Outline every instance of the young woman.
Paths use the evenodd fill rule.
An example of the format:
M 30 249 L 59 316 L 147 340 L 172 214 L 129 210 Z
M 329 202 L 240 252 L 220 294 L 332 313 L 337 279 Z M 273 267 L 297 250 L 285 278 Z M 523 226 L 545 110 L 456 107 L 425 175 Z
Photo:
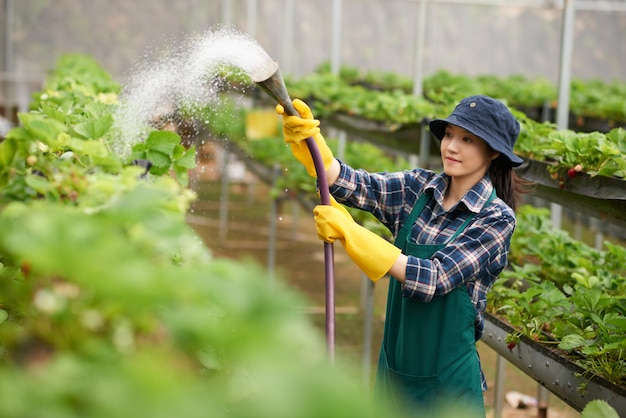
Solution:
M 308 106 L 298 99 L 293 103 L 301 116 L 283 116 L 283 133 L 294 154 L 314 177 L 315 168 L 304 139 L 313 136 L 322 155 L 333 201 L 331 206 L 317 206 L 314 211 L 318 236 L 326 242 L 340 241 L 354 262 L 374 281 L 387 274 L 391 274 L 384 331 L 376 382 L 377 392 L 399 403 L 407 402 L 428 413 L 444 408 L 457 409 L 472 417 L 485 415 L 482 391 L 487 389 L 475 345 L 482 335 L 487 293 L 507 262 L 510 240 L 515 227 L 515 211 L 521 194 L 530 186 L 516 176 L 513 169 L 524 161 L 512 152 L 520 130 L 519 124 L 504 104 L 487 96 L 472 96 L 462 100 L 448 118 L 431 120 L 429 129 L 439 141 L 444 172 L 439 173 L 421 168 L 391 173 L 372 173 L 352 168 L 333 157 Z M 371 212 L 394 234 L 394 245 L 357 224 L 345 209 L 336 202 Z M 280 104 L 276 112 L 285 115 Z

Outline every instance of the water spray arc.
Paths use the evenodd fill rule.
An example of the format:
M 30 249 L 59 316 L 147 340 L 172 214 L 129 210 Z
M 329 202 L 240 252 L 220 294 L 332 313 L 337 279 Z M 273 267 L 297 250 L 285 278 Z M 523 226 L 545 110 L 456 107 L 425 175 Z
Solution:
M 285 113 L 291 116 L 299 114 L 293 105 L 287 90 L 278 64 L 269 57 L 266 64 L 257 68 L 250 76 L 255 83 L 285 109 Z M 324 242 L 325 270 L 326 323 L 326 332 L 327 348 L 332 361 L 334 359 L 335 336 L 334 270 L 334 253 L 333 244 Z M 321 154 L 313 138 L 309 137 L 305 141 L 313 160 L 317 176 L 321 204 L 330 206 L 331 202 L 328 183 Z
M 283 107 L 287 115 L 298 115 L 288 94 L 278 65 L 252 37 L 232 27 L 223 27 L 209 32 L 200 37 L 193 37 L 179 47 L 165 52 L 155 62 L 151 61 L 136 74 L 125 87 L 121 97 L 122 104 L 115 116 L 116 130 L 120 132 L 118 140 L 112 146 L 118 155 L 129 155 L 133 145 L 142 141 L 153 128 L 151 123 L 164 112 L 168 113 L 182 104 L 188 107 L 196 105 L 200 108 L 215 102 L 221 87 L 206 80 L 219 79 L 224 66 L 237 68 L 245 73 L 259 86 Z M 335 344 L 334 257 L 332 244 L 324 243 L 326 287 L 326 333 L 328 350 L 333 361 Z M 313 138 L 305 140 L 312 157 L 317 174 L 321 203 L 330 206 L 330 194 L 321 154 Z

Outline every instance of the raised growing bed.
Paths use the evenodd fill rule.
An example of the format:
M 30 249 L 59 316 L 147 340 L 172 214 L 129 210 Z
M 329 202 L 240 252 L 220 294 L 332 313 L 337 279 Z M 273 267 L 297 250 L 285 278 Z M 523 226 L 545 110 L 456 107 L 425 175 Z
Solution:
M 353 135 L 358 138 L 364 139 L 372 142 L 384 149 L 396 152 L 400 151 L 414 154 L 418 154 L 420 150 L 420 143 L 422 139 L 422 123 L 417 123 L 405 124 L 387 123 L 339 113 L 337 113 L 326 118 L 332 125 L 345 131 Z
M 574 178 L 553 179 L 548 171 L 549 163 L 525 158 L 523 165 L 516 169 L 517 173 L 524 178 L 536 183 L 536 189 L 535 194 L 550 201 L 576 211 L 623 227 L 626 226 L 626 181 L 616 178 L 601 176 L 591 176 L 585 173 L 578 173 Z
M 578 411 L 582 411 L 587 403 L 596 399 L 604 400 L 618 411 L 626 412 L 626 389 L 615 385 L 597 376 L 590 376 L 579 366 L 564 356 L 525 336 L 521 336 L 519 340 L 512 349 L 508 349 L 507 335 L 515 332 L 514 328 L 491 314 L 485 313 L 485 329 L 482 339 L 488 346 L 572 407 Z

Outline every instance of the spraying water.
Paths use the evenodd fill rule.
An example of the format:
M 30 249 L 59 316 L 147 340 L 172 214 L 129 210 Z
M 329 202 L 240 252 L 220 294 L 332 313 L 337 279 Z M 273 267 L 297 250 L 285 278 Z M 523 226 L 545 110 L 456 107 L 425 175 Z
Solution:
M 209 32 L 200 37 L 191 39 L 179 47 L 162 54 L 155 60 L 142 64 L 131 76 L 120 96 L 120 105 L 114 118 L 116 136 L 111 145 L 114 152 L 124 157 L 129 155 L 133 145 L 144 140 L 154 127 L 156 121 L 170 117 L 183 106 L 188 109 L 201 108 L 218 101 L 218 93 L 224 88 L 225 80 L 221 73 L 224 69 L 246 75 L 253 81 L 266 79 L 274 73 L 278 66 L 255 40 L 248 35 L 231 28 L 224 27 Z
M 291 115 L 298 114 L 287 92 L 277 63 L 272 60 L 254 39 L 233 29 L 227 28 L 209 32 L 205 36 L 193 40 L 183 48 L 165 56 L 137 73 L 123 91 L 121 97 L 122 104 L 115 118 L 119 139 L 111 145 L 114 151 L 123 156 L 129 155 L 133 145 L 143 140 L 151 129 L 154 119 L 164 114 L 174 112 L 180 106 L 203 108 L 216 100 L 221 82 L 218 72 L 224 67 L 235 68 L 248 75 L 252 82 L 256 83 L 286 109 L 285 113 Z M 334 291 L 333 248 L 331 243 L 324 243 L 326 287 L 326 331 L 329 354 L 334 358 Z M 306 138 L 306 143 L 311 153 L 317 174 L 321 203 L 327 205 L 331 204 L 327 180 L 321 155 L 314 139 Z

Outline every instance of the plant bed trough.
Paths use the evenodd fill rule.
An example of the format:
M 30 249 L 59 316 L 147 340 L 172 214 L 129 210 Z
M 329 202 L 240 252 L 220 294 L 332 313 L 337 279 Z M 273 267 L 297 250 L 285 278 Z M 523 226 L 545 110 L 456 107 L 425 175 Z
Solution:
M 615 385 L 597 376 L 591 376 L 585 374 L 585 370 L 567 358 L 560 355 L 555 351 L 523 335 L 512 349 L 508 349 L 507 335 L 515 332 L 514 328 L 491 314 L 485 313 L 485 330 L 481 340 L 503 357 L 569 405 L 578 411 L 582 411 L 587 403 L 596 399 L 604 400 L 618 411 L 626 411 L 626 388 Z
M 585 173 L 579 173 L 571 179 L 565 174 L 563 179 L 552 179 L 548 170 L 549 163 L 525 158 L 524 164 L 516 169 L 517 174 L 528 180 L 535 182 L 536 186 L 535 194 L 568 208 L 579 212 L 622 227 L 626 227 L 626 181 L 617 178 L 602 176 L 591 176 Z

